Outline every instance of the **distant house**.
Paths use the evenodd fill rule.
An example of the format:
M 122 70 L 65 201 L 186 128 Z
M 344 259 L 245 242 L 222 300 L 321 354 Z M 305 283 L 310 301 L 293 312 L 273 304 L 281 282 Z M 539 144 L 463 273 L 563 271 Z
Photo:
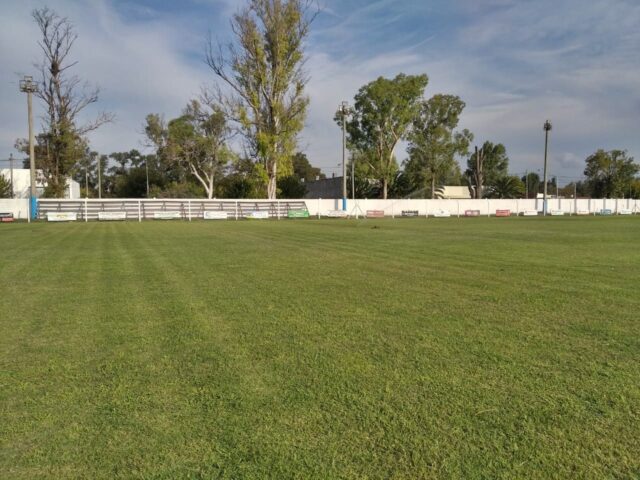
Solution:
M 30 194 L 30 169 L 13 169 L 13 186 L 14 198 L 29 198 Z M 70 199 L 80 199 L 80 184 L 68 177 L 67 182 L 67 187 L 65 193 L 65 198 Z M 36 170 L 36 183 L 37 197 L 41 196 L 46 186 L 46 181 L 44 181 L 43 175 L 41 170 Z M 0 175 L 4 176 L 9 182 L 11 179 L 11 169 L 0 169 Z
M 471 194 L 468 187 L 464 186 L 443 186 L 436 189 L 436 198 L 441 199 L 455 199 L 459 200 L 466 199 L 471 199 Z

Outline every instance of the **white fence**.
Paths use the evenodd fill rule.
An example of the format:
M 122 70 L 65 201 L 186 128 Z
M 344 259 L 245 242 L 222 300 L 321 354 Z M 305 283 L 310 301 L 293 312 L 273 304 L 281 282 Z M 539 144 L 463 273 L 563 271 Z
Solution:
M 259 218 L 287 218 L 290 213 L 306 210 L 305 200 L 279 200 L 275 201 L 261 200 L 214 200 L 192 199 L 89 199 L 79 200 L 39 199 L 38 204 L 38 219 L 45 219 L 56 214 L 73 214 L 80 220 L 98 220 L 100 216 L 114 219 L 121 216 L 125 219 L 139 221 L 153 219 L 178 219 L 191 220 L 209 218 L 222 218 L 226 215 L 226 219 Z
M 239 219 L 251 217 L 255 211 L 269 218 L 287 218 L 290 212 L 307 209 L 311 217 L 322 217 L 331 215 L 342 208 L 342 199 L 280 200 L 273 201 L 263 200 L 142 199 L 92 199 L 74 200 L 40 199 L 38 203 L 39 219 L 46 219 L 49 212 L 74 212 L 79 220 L 97 220 L 101 212 L 105 218 L 112 213 L 124 212 L 127 220 L 145 220 L 175 214 L 176 218 L 191 220 L 224 216 L 229 219 Z M 386 217 L 400 217 L 405 212 L 411 212 L 420 216 L 434 216 L 444 212 L 454 217 L 463 217 L 467 211 L 479 212 L 480 216 L 494 216 L 498 210 L 508 210 L 513 215 L 537 212 L 541 213 L 543 209 L 543 200 L 382 200 L 373 199 L 369 200 L 348 200 L 346 213 L 353 217 L 363 217 L 370 211 L 384 212 Z M 624 199 L 549 199 L 547 213 L 561 213 L 572 215 L 588 213 L 594 215 L 609 209 L 613 215 L 624 213 L 640 214 L 640 200 Z M 0 213 L 11 212 L 16 219 L 27 219 L 29 207 L 28 199 L 0 199 Z

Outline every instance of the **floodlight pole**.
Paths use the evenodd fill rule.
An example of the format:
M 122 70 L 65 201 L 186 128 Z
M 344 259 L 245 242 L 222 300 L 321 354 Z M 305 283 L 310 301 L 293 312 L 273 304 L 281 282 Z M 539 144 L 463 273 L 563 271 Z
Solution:
M 15 194 L 14 191 L 14 184 L 13 159 L 13 154 L 10 154 L 9 162 L 10 164 L 10 174 L 11 194 L 11 198 L 13 199 Z
M 33 117 L 32 94 L 37 92 L 38 90 L 37 84 L 33 82 L 33 76 L 24 76 L 23 80 L 20 81 L 20 92 L 27 93 L 28 113 L 29 135 L 30 174 L 30 219 L 35 219 L 37 211 L 36 194 L 37 196 L 36 185 L 35 152 L 35 138 L 33 128 Z
M 347 189 L 346 166 L 346 158 L 347 156 L 346 151 L 347 147 L 346 142 L 346 125 L 347 117 L 350 113 L 351 109 L 347 101 L 343 101 L 338 108 L 338 112 L 341 117 L 342 121 L 342 171 L 343 175 L 342 188 L 342 210 L 345 211 L 347 210 Z
M 547 214 L 547 203 L 548 187 L 547 183 L 548 179 L 548 147 L 549 133 L 552 129 L 552 124 L 548 119 L 544 124 L 543 128 L 545 132 L 545 143 L 544 166 L 544 183 L 543 206 L 543 215 L 546 216 Z
M 101 199 L 102 197 L 102 192 L 101 171 L 101 157 L 99 154 L 97 157 L 98 183 L 98 198 Z

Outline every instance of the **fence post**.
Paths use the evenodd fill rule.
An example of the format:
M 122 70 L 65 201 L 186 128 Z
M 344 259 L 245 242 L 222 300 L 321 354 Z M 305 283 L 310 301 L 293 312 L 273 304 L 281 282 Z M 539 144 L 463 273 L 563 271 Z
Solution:
M 191 200 L 188 200 L 188 220 L 191 221 Z
M 395 219 L 394 208 L 395 201 L 393 199 L 392 202 L 391 207 L 392 219 Z
M 141 200 L 138 200 L 138 218 L 139 224 L 142 220 L 141 211 Z
M 320 212 L 320 208 L 321 198 L 318 198 L 317 205 L 317 218 L 319 221 L 321 217 Z
M 238 218 L 238 202 L 236 199 L 235 204 L 235 219 L 237 222 Z
M 84 207 L 84 217 L 85 223 L 88 222 L 87 209 L 88 211 L 87 204 L 87 198 L 85 198 Z
M 492 216 L 490 214 L 490 201 L 491 200 L 487 199 L 487 217 L 488 217 Z
M 277 219 L 280 220 L 280 201 L 281 200 L 277 199 L 277 205 L 276 203 L 277 213 Z

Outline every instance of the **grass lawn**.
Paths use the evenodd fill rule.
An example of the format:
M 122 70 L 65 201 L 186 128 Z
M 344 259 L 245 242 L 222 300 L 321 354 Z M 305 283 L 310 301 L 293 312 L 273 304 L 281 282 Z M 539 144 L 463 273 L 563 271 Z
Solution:
M 615 479 L 640 478 L 640 218 L 606 218 L 486 219 L 310 221 L 0 225 L 0 479 L 63 479 L 358 478 Z

